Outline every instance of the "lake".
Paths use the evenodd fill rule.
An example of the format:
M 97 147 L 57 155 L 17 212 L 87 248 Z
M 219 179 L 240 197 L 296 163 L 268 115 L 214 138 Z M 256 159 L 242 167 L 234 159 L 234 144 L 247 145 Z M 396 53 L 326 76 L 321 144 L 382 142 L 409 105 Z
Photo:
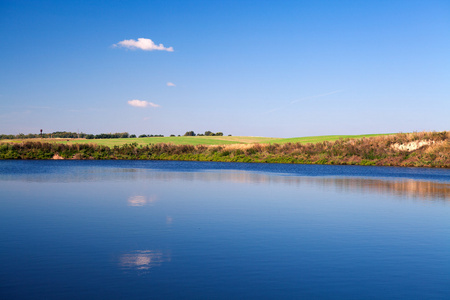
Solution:
M 0 299 L 339 299 L 448 299 L 450 294 L 450 170 L 378 167 L 155 161 L 0 161 Z

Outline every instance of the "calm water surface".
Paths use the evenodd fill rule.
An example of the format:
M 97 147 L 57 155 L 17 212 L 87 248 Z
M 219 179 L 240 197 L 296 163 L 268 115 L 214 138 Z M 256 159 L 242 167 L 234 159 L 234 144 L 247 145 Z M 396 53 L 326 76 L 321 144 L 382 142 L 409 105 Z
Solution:
M 334 299 L 450 299 L 450 170 L 372 167 L 291 165 L 140 161 L 0 161 L 0 299 Z

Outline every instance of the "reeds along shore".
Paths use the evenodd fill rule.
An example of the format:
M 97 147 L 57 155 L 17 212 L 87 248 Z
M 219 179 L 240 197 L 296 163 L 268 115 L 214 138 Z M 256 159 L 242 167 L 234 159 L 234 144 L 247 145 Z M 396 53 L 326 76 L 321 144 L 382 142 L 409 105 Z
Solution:
M 445 131 L 441 132 L 425 132 L 389 135 L 358 139 L 342 139 L 332 142 L 324 142 L 312 144 L 289 143 L 283 144 L 244 144 L 212 146 L 196 145 L 151 144 L 139 147 L 136 143 L 110 147 L 93 144 L 77 144 L 71 145 L 25 141 L 19 144 L 5 143 L 0 143 L 0 159 L 112 159 L 167 160 L 206 161 L 239 162 L 283 163 L 316 164 L 359 165 L 397 166 L 414 167 L 431 167 L 450 168 L 450 132 Z

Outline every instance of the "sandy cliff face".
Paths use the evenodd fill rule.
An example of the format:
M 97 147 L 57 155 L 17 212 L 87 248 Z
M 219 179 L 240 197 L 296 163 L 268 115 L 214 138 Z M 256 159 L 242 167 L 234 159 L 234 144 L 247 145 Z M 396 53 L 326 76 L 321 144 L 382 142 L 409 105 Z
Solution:
M 414 151 L 421 148 L 425 146 L 428 146 L 436 143 L 433 141 L 427 141 L 422 140 L 418 141 L 415 141 L 407 143 L 402 144 L 396 143 L 390 146 L 394 149 L 396 150 L 407 151 L 409 152 Z

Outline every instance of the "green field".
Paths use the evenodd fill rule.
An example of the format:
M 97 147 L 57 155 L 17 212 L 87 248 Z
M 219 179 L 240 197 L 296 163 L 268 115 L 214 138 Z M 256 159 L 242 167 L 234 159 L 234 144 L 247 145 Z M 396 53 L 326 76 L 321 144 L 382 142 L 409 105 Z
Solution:
M 276 143 L 280 144 L 289 143 L 314 143 L 326 141 L 334 141 L 343 138 L 359 138 L 385 135 L 389 134 L 366 134 L 364 135 L 340 135 L 318 136 L 287 138 L 256 137 L 240 136 L 198 136 L 190 137 L 186 136 L 174 137 L 157 137 L 135 138 L 111 139 L 37 139 L 28 139 L 33 141 L 52 142 L 67 144 L 75 144 L 79 143 L 88 144 L 96 144 L 108 146 L 119 146 L 125 144 L 136 143 L 139 145 L 144 145 L 162 143 L 168 143 L 178 145 L 184 144 L 193 145 L 215 145 L 238 144 L 250 144 L 254 143 L 267 144 L 271 144 Z M 21 142 L 25 140 L 3 140 L 0 142 Z
M 335 141 L 342 138 L 343 139 L 348 138 L 353 139 L 371 137 L 385 135 L 392 135 L 390 134 L 365 134 L 363 135 L 338 135 L 320 136 L 302 137 L 288 138 L 280 139 L 275 143 L 298 143 L 296 142 L 305 143 L 314 143 L 326 141 Z

